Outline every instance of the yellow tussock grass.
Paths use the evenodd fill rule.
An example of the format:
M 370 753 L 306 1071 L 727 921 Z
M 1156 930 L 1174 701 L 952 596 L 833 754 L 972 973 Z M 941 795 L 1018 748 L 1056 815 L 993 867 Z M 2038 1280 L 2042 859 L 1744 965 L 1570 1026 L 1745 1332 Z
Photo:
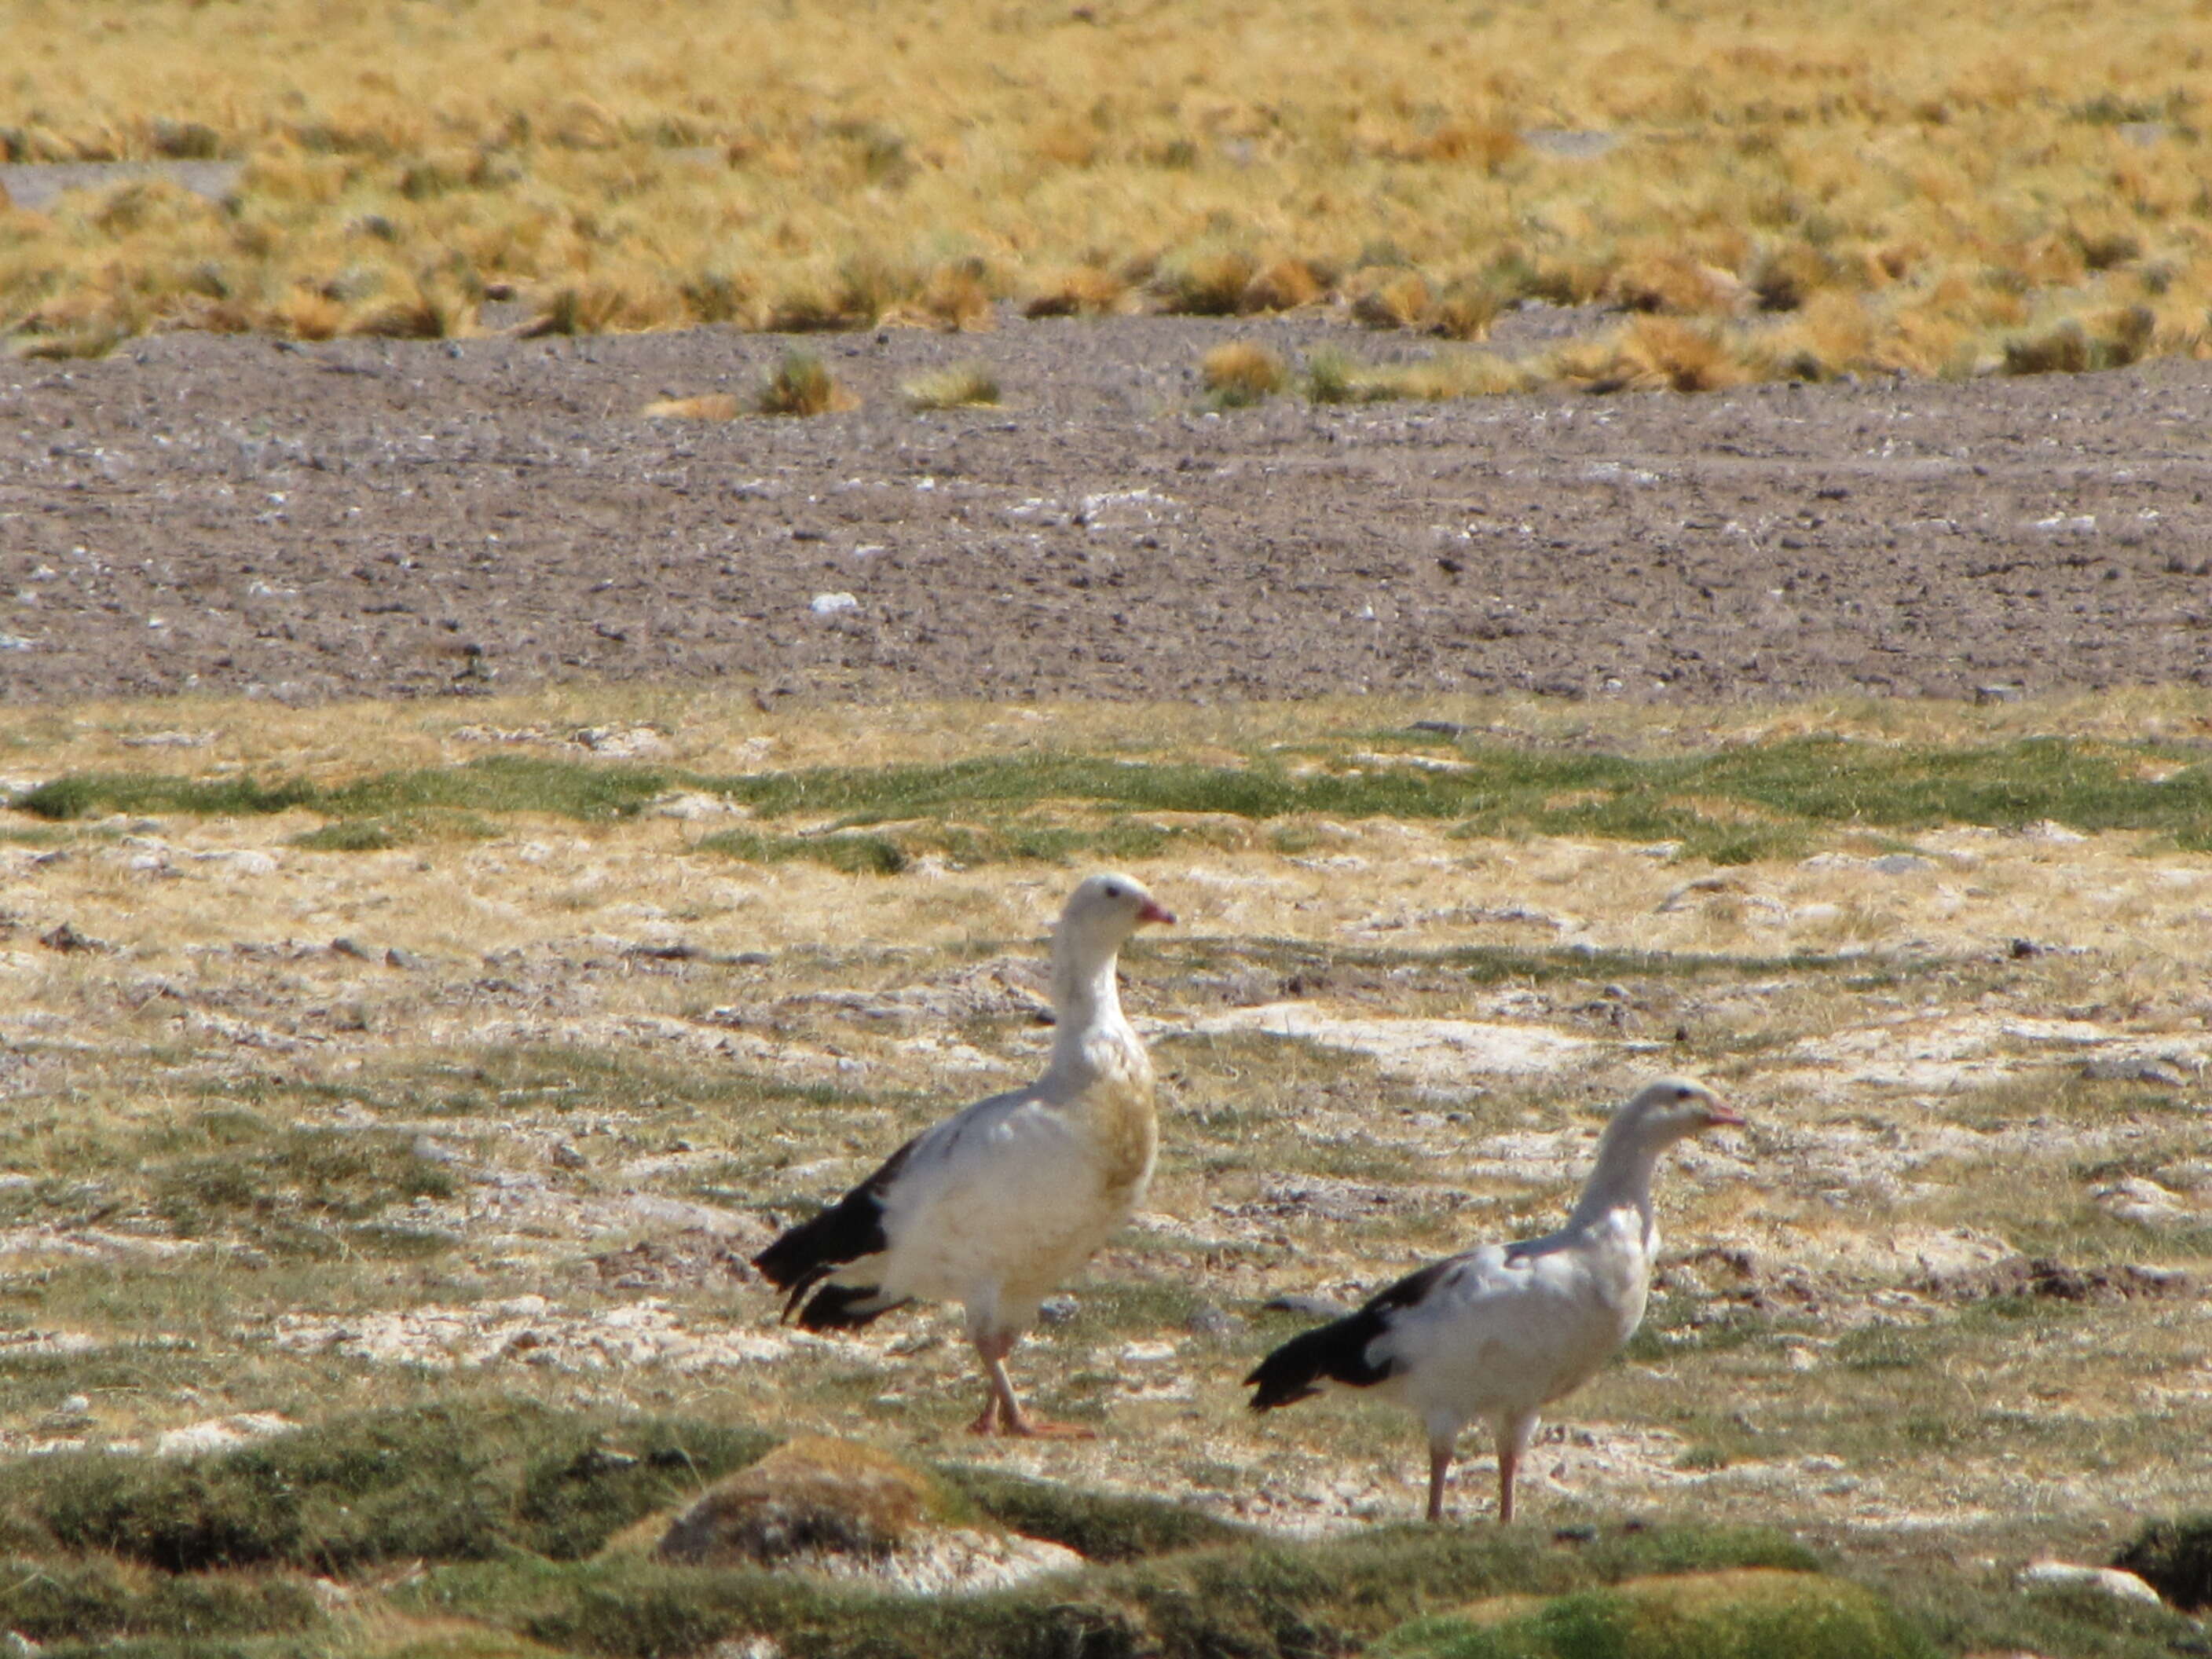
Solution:
M 996 405 L 1000 401 L 1001 386 L 995 371 L 983 362 L 968 362 L 911 379 L 901 384 L 901 392 L 909 407 L 920 412 L 962 407 Z
M 787 353 L 763 385 L 754 404 L 757 413 L 772 416 L 812 416 L 857 408 L 859 399 L 838 384 L 820 360 L 808 353 Z
M 1129 285 L 1121 276 L 1096 266 L 1083 266 L 1054 273 L 1044 279 L 1033 291 L 1023 307 L 1024 316 L 1032 319 L 1064 316 L 1106 314 L 1121 309 Z
M 1289 310 L 1316 302 L 1326 296 L 1329 285 L 1312 264 L 1301 258 L 1279 258 L 1267 263 L 1251 277 L 1242 297 L 1240 309 L 1248 312 L 1268 312 Z
M 1429 311 L 1432 299 L 1428 284 L 1417 272 L 1407 270 L 1370 270 L 1357 273 L 1352 280 L 1352 308 L 1354 317 L 1367 326 L 1377 328 L 1407 328 L 1419 325 Z
M 1200 373 L 1206 389 L 1222 403 L 1244 405 L 1258 402 L 1285 389 L 1290 378 L 1287 365 L 1279 353 L 1251 341 L 1232 341 L 1209 349 L 1201 358 Z
M 1613 0 L 1492 11 L 1478 28 L 1443 10 L 1326 0 L 1212 19 L 1088 7 L 1078 54 L 1061 27 L 963 0 L 894 31 L 868 12 L 819 16 L 794 33 L 768 7 L 653 0 L 588 15 L 560 0 L 408 10 L 404 29 L 378 9 L 295 0 L 149 11 L 136 0 L 0 8 L 0 60 L 27 66 L 0 88 L 0 142 L 15 161 L 240 166 L 219 204 L 161 178 L 94 181 L 27 213 L 21 185 L 0 254 L 0 336 L 45 351 L 88 349 L 155 328 L 191 326 L 301 335 L 468 333 L 494 291 L 523 295 L 535 333 L 728 325 L 805 330 L 864 327 L 885 318 L 969 330 L 1010 295 L 1038 316 L 1120 310 L 1139 285 L 1162 310 L 1231 315 L 1340 301 L 1389 325 L 1477 338 L 1482 319 L 1453 289 L 1474 249 L 1502 301 L 1609 302 L 1723 324 L 1741 362 L 1789 373 L 1743 311 L 1797 312 L 1832 289 L 1863 312 L 1875 362 L 1997 364 L 2009 346 L 2140 300 L 2157 313 L 2147 335 L 2084 320 L 2085 349 L 2014 350 L 2015 366 L 2203 349 L 2203 322 L 2132 287 L 2150 271 L 2183 295 L 2212 286 L 2191 56 L 2202 29 L 2194 0 L 2141 0 L 2081 27 L 2077 0 L 1866 0 L 1726 18 L 1693 8 L 1625 16 Z M 1381 265 L 1427 286 L 1418 308 L 1346 272 Z

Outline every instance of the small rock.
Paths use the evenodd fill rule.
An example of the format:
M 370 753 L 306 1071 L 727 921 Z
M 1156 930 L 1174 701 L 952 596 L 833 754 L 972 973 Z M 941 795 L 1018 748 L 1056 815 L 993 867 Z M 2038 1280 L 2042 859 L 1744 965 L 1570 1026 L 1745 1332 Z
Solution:
M 105 942 L 82 933 L 65 921 L 46 933 L 40 936 L 39 942 L 46 948 L 63 953 L 103 951 L 112 948 Z
M 1079 1310 L 1079 1304 L 1073 1296 L 1059 1294 L 1045 1299 L 1039 1306 L 1039 1316 L 1042 1323 L 1054 1326 L 1065 1324 L 1073 1320 Z
M 153 1449 L 157 1455 L 188 1455 L 230 1449 L 252 1440 L 290 1432 L 300 1425 L 275 1413 L 249 1413 L 211 1419 L 162 1432 L 156 1436 Z
M 724 798 L 699 791 L 684 791 L 663 797 L 653 804 L 651 810 L 655 817 L 690 822 L 739 814 L 743 810 Z
M 829 616 L 856 611 L 860 604 L 856 596 L 848 592 L 832 592 L 816 594 L 810 602 L 809 609 L 815 616 Z
M 2185 1088 L 2190 1080 L 2180 1068 L 2166 1061 L 2146 1056 L 2119 1056 L 2093 1059 L 2083 1065 L 2081 1075 L 2087 1081 L 2142 1082 L 2169 1088 Z
M 584 1154 L 568 1140 L 556 1142 L 549 1152 L 549 1160 L 557 1168 L 573 1170 L 585 1169 L 588 1164 Z
M 2027 1565 L 2019 1575 L 2020 1583 L 2026 1587 L 2089 1589 L 2119 1599 L 2154 1606 L 2163 1605 L 2156 1591 L 2139 1575 L 2119 1569 L 2055 1561 L 2040 1561 Z
M 603 757 L 622 759 L 662 758 L 674 752 L 665 737 L 650 727 L 641 726 L 629 727 L 600 726 L 580 728 L 572 733 L 570 740 Z
M 609 1448 L 594 1446 L 582 1452 L 562 1471 L 565 1479 L 588 1480 L 635 1468 L 642 1461 L 635 1455 Z
M 196 862 L 219 864 L 235 875 L 262 877 L 275 874 L 280 867 L 276 857 L 260 849 L 244 848 L 220 850 L 191 854 Z
M 386 965 L 394 969 L 406 971 L 418 971 L 428 966 L 423 958 L 398 946 L 392 946 L 386 951 L 384 959 Z
M 1657 914 L 1674 914 L 1710 896 L 1741 891 L 1742 884 L 1734 878 L 1723 875 L 1710 875 L 1698 878 L 1678 886 L 1668 893 L 1656 908 Z
M 2097 1205 L 2116 1218 L 2142 1226 L 2154 1226 L 2185 1218 L 2188 1210 L 2179 1195 L 2148 1179 L 2130 1176 L 2095 1190 L 2092 1195 Z
M 2023 688 L 2017 685 L 1991 684 L 1975 687 L 1973 695 L 1975 704 L 1984 706 L 2015 701 L 2021 696 Z
M 1185 1328 L 1194 1334 L 1220 1340 L 1232 1335 L 1244 1328 L 1245 1322 L 1218 1307 L 1209 1304 L 1201 1305 L 1192 1313 L 1186 1322 Z
M 341 936 L 332 940 L 329 948 L 333 953 L 366 962 L 374 960 L 374 954 L 371 950 L 348 936 Z
M 2030 959 L 2044 954 L 2046 948 L 2027 938 L 2014 938 L 2010 942 L 2008 949 L 2010 957 L 2014 959 Z
M 1879 856 L 1869 860 L 1867 867 L 1877 872 L 1890 875 L 1901 875 L 1937 868 L 1936 860 L 1917 854 L 1893 853 Z
M 204 748 L 212 742 L 216 735 L 214 732 L 192 732 L 181 731 L 161 731 L 150 733 L 124 736 L 117 739 L 122 746 L 145 748 Z

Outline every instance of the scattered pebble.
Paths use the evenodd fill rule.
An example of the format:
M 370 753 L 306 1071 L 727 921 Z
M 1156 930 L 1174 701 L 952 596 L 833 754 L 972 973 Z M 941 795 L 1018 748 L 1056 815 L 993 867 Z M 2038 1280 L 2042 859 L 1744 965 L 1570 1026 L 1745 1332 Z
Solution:
M 1076 1317 L 1079 1310 L 1079 1304 L 1075 1297 L 1066 1294 L 1057 1294 L 1046 1298 L 1039 1306 L 1039 1317 L 1044 1324 L 1054 1326 L 1068 1323 Z
M 2018 1581 L 2027 1588 L 2086 1589 L 2118 1599 L 2154 1606 L 2163 1605 L 2156 1591 L 2138 1575 L 2119 1569 L 2048 1560 L 2033 1563 L 2021 1570 Z

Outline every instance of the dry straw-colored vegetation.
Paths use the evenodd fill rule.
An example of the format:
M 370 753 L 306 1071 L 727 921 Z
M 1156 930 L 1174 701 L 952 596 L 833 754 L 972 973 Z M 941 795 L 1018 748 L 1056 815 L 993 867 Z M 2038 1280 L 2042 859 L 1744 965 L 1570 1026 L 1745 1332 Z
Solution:
M 902 320 L 951 329 L 988 326 L 1002 301 L 1042 317 L 1139 307 L 1232 315 L 1328 302 L 1369 325 L 1479 339 L 1500 307 L 1527 298 L 1650 313 L 1644 325 L 1527 372 L 1578 385 L 1691 388 L 1759 377 L 2075 370 L 2205 348 L 2212 286 L 2203 85 L 2212 37 L 2198 0 L 2090 8 L 2080 0 L 1872 0 L 1751 12 L 1697 0 L 1526 0 L 1468 11 L 1423 0 L 1277 0 L 1233 9 L 861 5 L 811 11 L 665 0 L 602 9 L 546 0 L 501 5 L 269 0 L 188 6 L 105 0 L 23 0 L 0 23 L 0 150 L 12 161 L 222 158 L 244 164 L 221 204 L 153 178 L 70 192 L 41 212 L 0 208 L 0 328 L 25 350 L 94 351 L 133 331 L 175 325 L 323 337 L 654 329 L 707 322 L 805 331 Z
M 1203 384 L 1214 400 L 1225 406 L 1242 406 L 1257 403 L 1285 389 L 1289 383 L 1289 368 L 1279 353 L 1251 341 L 1231 341 L 1208 349 L 1200 360 L 1200 374 Z
M 911 410 L 922 411 L 994 405 L 1000 402 L 1002 388 L 995 371 L 987 363 L 973 362 L 954 365 L 918 376 L 902 384 L 901 394 Z

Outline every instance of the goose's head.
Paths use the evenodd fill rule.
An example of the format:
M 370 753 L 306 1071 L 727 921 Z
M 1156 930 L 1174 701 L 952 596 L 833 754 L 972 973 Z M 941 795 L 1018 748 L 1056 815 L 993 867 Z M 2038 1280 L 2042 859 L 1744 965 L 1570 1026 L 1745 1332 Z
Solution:
M 1122 873 L 1107 872 L 1090 876 L 1078 885 L 1063 908 L 1056 934 L 1062 947 L 1080 955 L 1112 953 L 1140 927 L 1148 924 L 1170 925 L 1176 918 L 1156 901 L 1140 882 Z
M 1620 1110 L 1615 1120 L 1620 1133 L 1659 1146 L 1721 1126 L 1743 1126 L 1744 1120 L 1727 1106 L 1706 1085 L 1686 1079 L 1664 1078 L 1644 1085 Z

